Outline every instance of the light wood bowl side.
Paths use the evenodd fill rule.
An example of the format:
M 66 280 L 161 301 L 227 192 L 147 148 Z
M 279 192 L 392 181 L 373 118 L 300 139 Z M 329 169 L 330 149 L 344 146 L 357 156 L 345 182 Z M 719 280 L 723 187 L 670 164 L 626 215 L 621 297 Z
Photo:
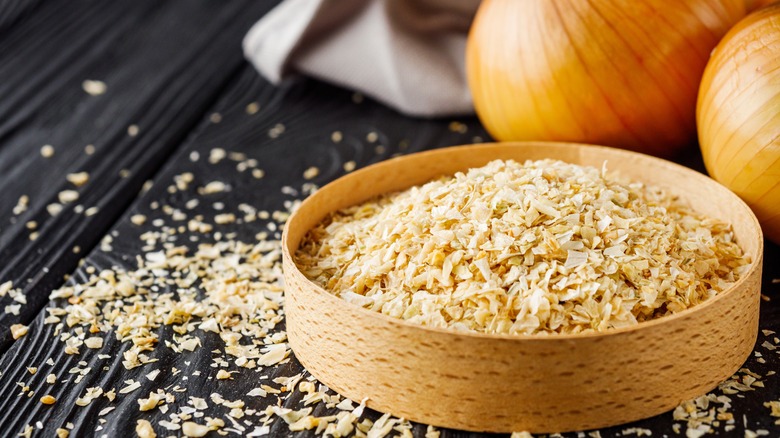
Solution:
M 700 173 L 660 159 L 616 149 L 572 144 L 527 142 L 490 144 L 436 150 L 385 161 L 337 179 L 307 199 L 287 223 L 283 236 L 287 330 L 291 346 L 298 360 L 319 380 L 353 401 L 368 398 L 368 407 L 422 423 L 472 431 L 505 432 L 524 430 L 535 432 L 559 432 L 606 427 L 656 415 L 708 391 L 737 371 L 752 350 L 757 336 L 763 242 L 760 226 L 751 211 L 737 196 Z M 310 282 L 296 267 L 292 257 L 305 233 L 332 211 L 367 200 L 379 194 L 401 190 L 443 175 L 479 166 L 497 158 L 518 160 L 550 158 L 599 167 L 607 159 L 609 168 L 638 181 L 665 188 L 681 197 L 699 212 L 730 222 L 741 246 L 754 262 L 750 270 L 733 288 L 700 305 L 679 314 L 605 333 L 549 336 L 509 336 L 462 333 L 413 325 L 347 303 Z

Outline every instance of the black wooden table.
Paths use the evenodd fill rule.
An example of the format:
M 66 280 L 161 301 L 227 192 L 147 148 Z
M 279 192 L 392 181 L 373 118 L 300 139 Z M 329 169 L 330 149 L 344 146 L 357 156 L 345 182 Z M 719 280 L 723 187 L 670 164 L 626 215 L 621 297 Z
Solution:
M 0 296 L 0 435 L 56 436 L 57 428 L 68 428 L 72 436 L 133 436 L 137 419 L 150 420 L 159 436 L 180 435 L 157 424 L 169 417 L 158 409 L 140 413 L 137 400 L 158 387 L 180 385 L 184 393 L 170 407 L 184 406 L 189 396 L 208 398 L 214 391 L 229 399 L 241 398 L 259 383 L 260 373 L 238 373 L 233 380 L 215 380 L 216 369 L 209 366 L 213 350 L 224 347 L 216 335 L 203 333 L 203 346 L 190 354 L 174 354 L 162 344 L 153 353 L 162 378 L 153 382 L 143 378 L 149 368 L 124 369 L 120 364 L 126 345 L 107 332 L 101 350 L 82 349 L 79 355 L 64 354 L 65 345 L 54 336 L 54 325 L 44 323 L 47 307 L 63 306 L 62 300 L 49 301 L 50 292 L 67 283 L 83 281 L 91 270 L 114 266 L 134 268 L 136 255 L 142 254 L 140 234 L 155 229 L 155 218 L 165 216 L 161 204 L 179 208 L 199 196 L 194 187 L 173 193 L 167 189 L 177 175 L 190 171 L 197 182 L 220 180 L 233 189 L 213 196 L 193 209 L 209 219 L 246 203 L 258 210 L 280 210 L 291 197 L 281 187 L 301 187 L 306 181 L 321 185 L 343 174 L 343 163 L 354 160 L 359 167 L 399 154 L 490 139 L 476 119 L 423 120 L 408 118 L 351 92 L 301 77 L 273 87 L 242 59 L 240 41 L 250 26 L 273 6 L 273 2 L 248 0 L 167 2 L 144 0 L 131 2 L 4 0 L 0 5 L 0 285 L 8 281 L 22 293 Z M 719 436 L 752 436 L 752 432 L 780 437 L 780 428 L 766 403 L 780 398 L 778 340 L 772 331 L 780 331 L 779 285 L 772 282 L 780 256 L 780 247 L 767 242 L 760 335 L 753 355 L 729 385 L 713 392 L 712 402 L 695 410 L 722 413 L 711 431 Z M 631 436 L 652 431 L 652 436 L 684 436 L 691 424 L 670 412 L 644 421 L 600 431 L 601 437 Z M 142 381 L 142 388 L 111 401 L 104 397 L 83 408 L 73 404 L 89 387 L 121 387 L 127 378 Z M 243 154 L 264 171 L 263 179 L 237 168 L 229 158 L 215 165 L 204 159 L 216 148 Z M 266 221 L 222 224 L 213 232 L 235 233 L 235 239 L 251 242 L 259 231 L 268 230 Z M 77 189 L 78 199 L 57 210 L 62 190 L 75 190 L 67 175 L 87 171 L 90 181 Z M 306 372 L 294 359 L 285 364 L 262 370 L 266 380 Z M 677 161 L 702 170 L 699 154 L 694 147 Z M 249 417 L 237 420 L 244 432 L 225 419 L 231 435 L 250 434 Z M 294 391 L 280 400 L 284 406 L 300 410 L 302 395 Z M 277 418 L 270 426 L 270 435 L 292 435 L 286 423 Z M 30 326 L 28 335 L 13 341 L 10 327 L 15 324 Z M 262 410 L 277 398 L 253 398 L 248 408 Z M 108 85 L 104 93 L 85 87 L 84 80 L 98 80 Z M 224 419 L 229 409 L 216 405 L 207 414 Z M 310 182 L 302 175 L 312 165 L 321 170 Z M 38 400 L 49 392 L 58 400 L 49 407 Z M 475 434 L 440 429 L 441 436 L 471 436 Z M 321 404 L 314 405 L 314 416 L 333 413 Z M 139 213 L 149 218 L 141 227 L 130 219 Z M 414 424 L 414 436 L 425 436 L 427 427 Z M 68 372 L 74 368 L 91 368 L 80 378 Z M 44 381 L 50 372 L 59 377 L 53 388 Z M 161 340 L 170 335 L 169 327 L 161 327 Z M 363 416 L 374 420 L 381 414 L 368 411 Z M 342 141 L 333 142 L 333 132 L 339 131 Z M 224 204 L 224 212 L 213 209 L 216 202 Z

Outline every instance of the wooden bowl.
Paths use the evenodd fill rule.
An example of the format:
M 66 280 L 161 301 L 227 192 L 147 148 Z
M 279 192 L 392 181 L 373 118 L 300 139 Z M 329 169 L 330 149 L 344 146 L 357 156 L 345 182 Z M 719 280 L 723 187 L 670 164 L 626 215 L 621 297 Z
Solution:
M 425 424 L 473 431 L 504 432 L 516 431 L 559 432 L 606 427 L 657 415 L 710 390 L 737 371 L 749 355 L 757 338 L 763 244 L 761 229 L 753 213 L 736 195 L 706 176 L 679 165 L 645 155 L 611 148 L 559 143 L 525 142 L 474 145 L 435 150 L 388 160 L 347 175 L 323 187 L 305 201 L 287 223 L 283 237 L 287 330 L 291 347 L 299 361 L 320 381 L 352 400 L 368 399 L 368 407 Z M 633 179 L 664 188 L 677 195 L 698 212 L 732 223 L 739 244 L 752 259 L 752 267 L 734 286 L 706 302 L 678 314 L 606 332 L 570 335 L 522 336 L 463 333 L 412 324 L 347 303 L 311 282 L 297 269 L 292 257 L 305 233 L 330 212 L 365 201 L 380 194 L 397 191 L 498 159 L 524 160 L 547 158 L 598 167 L 607 159 L 609 169 Z

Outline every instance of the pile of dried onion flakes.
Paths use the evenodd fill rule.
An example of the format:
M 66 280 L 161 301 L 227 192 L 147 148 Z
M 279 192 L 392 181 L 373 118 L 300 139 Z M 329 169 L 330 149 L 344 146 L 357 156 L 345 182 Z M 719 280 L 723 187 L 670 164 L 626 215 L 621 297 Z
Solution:
M 600 169 L 550 160 L 519 162 L 495 160 L 485 166 L 440 179 L 331 214 L 307 234 L 295 258 L 306 276 L 344 300 L 375 311 L 422 325 L 478 332 L 516 334 L 579 333 L 628 326 L 688 309 L 726 289 L 747 270 L 750 261 L 744 256 L 728 223 L 699 215 L 665 191 L 638 183 L 629 183 Z

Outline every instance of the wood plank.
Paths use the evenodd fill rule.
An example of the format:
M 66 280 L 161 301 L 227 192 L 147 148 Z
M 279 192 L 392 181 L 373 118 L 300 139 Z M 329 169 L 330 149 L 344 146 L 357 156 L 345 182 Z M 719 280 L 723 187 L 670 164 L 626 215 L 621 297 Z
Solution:
M 43 1 L 41 0 L 6 0 L 0 4 L 0 32 L 12 25 L 18 20 L 34 11 L 38 5 Z
M 84 281 L 89 266 L 135 268 L 135 257 L 143 253 L 139 236 L 144 232 L 158 229 L 153 220 L 175 223 L 163 210 L 166 205 L 186 213 L 188 217 L 199 214 L 212 224 L 217 213 L 237 212 L 240 204 L 271 211 L 284 209 L 284 201 L 294 198 L 281 192 L 283 186 L 299 188 L 308 181 L 301 176 L 308 167 L 317 166 L 321 172 L 312 182 L 322 184 L 342 175 L 344 162 L 355 160 L 358 167 L 402 153 L 475 141 L 473 137 L 488 138 L 475 119 L 459 120 L 465 124 L 450 124 L 450 120 L 414 120 L 402 116 L 367 99 L 355 104 L 352 93 L 309 80 L 290 80 L 278 88 L 271 87 L 247 66 L 213 110 L 221 115 L 220 123 L 203 122 L 193 137 L 166 163 L 151 189 L 136 200 L 109 233 L 114 237 L 111 251 L 95 248 L 73 278 Z M 275 397 L 247 397 L 250 390 L 277 377 L 288 377 L 305 371 L 294 359 L 283 365 L 249 370 L 234 366 L 232 357 L 225 354 L 224 343 L 214 333 L 195 332 L 204 344 L 193 352 L 177 354 L 161 343 L 150 356 L 160 361 L 127 371 L 121 366 L 122 355 L 128 346 L 117 341 L 112 333 L 103 333 L 104 345 L 100 350 L 83 349 L 79 355 L 65 355 L 63 344 L 52 338 L 54 326 L 43 324 L 44 314 L 37 315 L 27 336 L 16 341 L 0 361 L 0 422 L 15 433 L 30 424 L 40 436 L 51 436 L 55 429 L 72 421 L 77 436 L 129 436 L 138 419 L 150 420 L 159 436 L 178 435 L 159 424 L 186 405 L 190 396 L 205 398 L 209 406 L 205 415 L 224 419 L 228 427 L 238 430 L 228 418 L 229 408 L 214 405 L 209 396 L 214 392 L 229 400 L 247 400 L 246 408 L 258 412 L 277 402 Z M 729 396 L 735 418 L 733 434 L 741 437 L 746 429 L 767 429 L 773 434 L 780 433 L 763 403 L 775 398 L 780 386 L 777 375 L 762 377 L 763 387 L 755 387 L 751 392 Z M 601 431 L 601 437 L 621 437 L 630 428 L 652 429 L 654 436 L 673 436 L 678 423 L 684 435 L 687 426 L 668 413 L 658 417 Z M 73 405 L 88 387 L 121 388 L 125 379 L 139 380 L 143 386 L 128 395 L 119 395 L 113 403 L 102 397 L 83 409 Z M 256 233 L 268 230 L 266 220 L 219 225 L 201 241 L 217 238 L 215 233 L 235 233 L 235 240 L 254 242 Z M 176 384 L 183 388 L 165 414 L 159 408 L 140 413 L 138 399 L 161 387 L 171 391 Z M 206 159 L 214 148 L 244 154 L 267 173 L 263 179 L 254 179 L 249 171 L 237 171 L 237 162 L 228 157 L 213 165 Z M 762 342 L 774 343 L 773 336 L 761 334 L 756 351 L 763 355 L 764 364 L 753 356 L 745 366 L 763 376 L 780 365 L 777 352 L 761 346 Z M 780 330 L 777 301 L 771 301 L 762 308 L 762 328 Z M 198 194 L 197 188 L 213 180 L 227 183 L 232 190 L 206 196 Z M 231 380 L 217 380 L 214 358 L 222 358 L 231 363 L 224 368 L 237 372 Z M 302 392 L 282 393 L 281 406 L 301 410 Z M 92 369 L 79 384 L 67 372 L 82 359 Z M 244 431 L 229 436 L 251 433 L 260 416 L 253 414 L 235 421 Z M 189 171 L 195 179 L 185 190 L 169 191 L 176 178 Z M 269 436 L 292 436 L 286 424 L 278 418 L 270 424 Z M 200 233 L 177 233 L 177 243 L 191 247 L 198 243 L 189 240 Z M 50 392 L 59 399 L 53 407 L 40 405 L 37 397 Z M 70 381 L 51 386 L 43 381 L 50 371 Z M 770 244 L 767 253 L 768 267 L 780 257 L 780 248 Z M 442 429 L 442 437 L 474 437 L 482 435 Z M 314 405 L 313 415 L 324 416 L 338 412 L 321 404 Z M 141 213 L 149 218 L 143 226 L 132 225 L 130 216 Z M 765 279 L 766 294 L 777 295 L 779 285 L 771 285 L 769 271 Z M 143 376 L 153 369 L 161 369 L 160 377 L 152 383 Z M 18 395 L 20 380 L 34 392 L 34 396 Z M 424 437 L 428 428 L 423 425 L 413 425 L 413 436 Z M 170 325 L 158 329 L 161 340 L 172 338 Z M 246 106 L 254 101 L 260 105 L 257 114 L 247 114 Z M 380 414 L 368 410 L 364 416 L 376 420 Z M 26 366 L 38 366 L 36 375 L 29 375 Z M 195 198 L 200 205 L 188 210 L 187 203 Z M 116 408 L 100 417 L 98 412 L 110 406 Z M 341 133 L 341 142 L 332 141 L 334 131 Z M 65 304 L 60 300 L 48 305 L 61 307 Z M 295 436 L 314 436 L 312 430 Z M 98 354 L 109 354 L 109 359 L 98 359 Z M 717 429 L 724 433 L 725 419 Z M 44 363 L 51 357 L 54 366 Z M 571 432 L 564 437 L 581 436 Z M 282 323 L 274 331 L 284 330 Z
M 31 321 L 46 301 L 50 291 L 62 283 L 64 275 L 73 271 L 81 255 L 91 249 L 170 154 L 192 130 L 243 61 L 240 42 L 250 25 L 272 7 L 274 2 L 235 1 L 224 5 L 208 1 L 176 3 L 148 0 L 133 2 L 100 2 L 77 0 L 24 5 L 10 2 L 0 23 L 0 188 L 0 261 L 0 283 L 11 281 L 26 298 L 17 315 L 1 311 L 16 304 L 9 295 L 0 298 L 0 352 L 8 346 L 10 324 Z M 50 211 L 63 190 L 77 190 L 80 196 L 55 215 Z M 102 80 L 108 87 L 104 95 L 89 95 L 82 87 L 83 80 Z M 66 174 L 87 171 L 90 181 L 80 189 L 66 180 Z M 45 159 L 40 152 L 42 145 L 53 145 L 54 155 Z M 12 212 L 22 196 L 30 200 L 26 209 Z M 138 126 L 137 136 L 129 132 L 130 125 Z

